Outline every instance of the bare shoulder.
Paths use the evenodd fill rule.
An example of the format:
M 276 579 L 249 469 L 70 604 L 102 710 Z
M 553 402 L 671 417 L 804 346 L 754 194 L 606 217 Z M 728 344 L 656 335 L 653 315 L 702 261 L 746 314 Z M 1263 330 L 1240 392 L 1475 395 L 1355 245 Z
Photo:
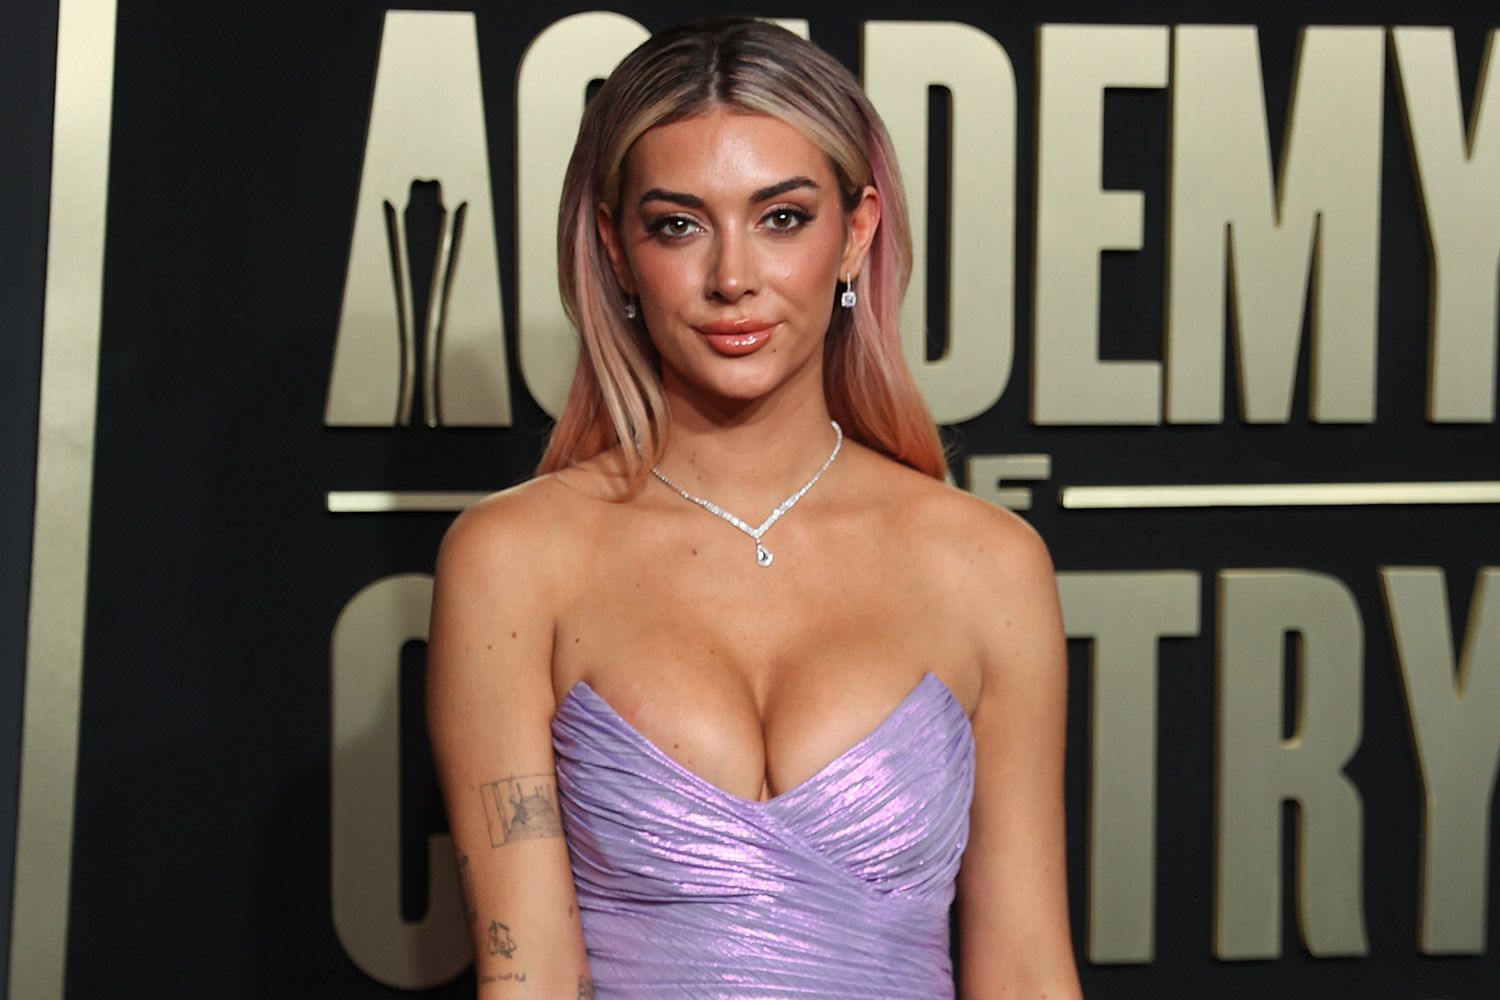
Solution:
M 475 573 L 498 559 L 513 567 L 515 561 L 542 562 L 558 524 L 555 500 L 562 487 L 549 477 L 541 477 L 487 496 L 470 505 L 456 517 L 445 534 L 438 556 L 439 573 L 445 568 Z
M 551 588 L 566 577 L 570 564 L 580 556 L 600 517 L 600 505 L 621 490 L 622 475 L 603 457 L 563 471 L 544 475 L 487 496 L 469 506 L 450 525 L 438 554 L 438 576 L 462 576 L 473 583 L 487 582 L 494 585 L 524 579 L 529 589 Z
M 543 476 L 486 497 L 469 506 L 450 525 L 437 555 L 429 645 L 429 673 L 478 678 L 500 676 L 537 685 L 538 695 L 551 689 L 552 646 L 557 619 L 579 577 L 578 569 L 586 559 L 600 504 L 562 473 Z
M 1013 593 L 1015 587 L 1052 589 L 1055 583 L 1050 553 L 1040 534 L 1024 519 L 1008 509 L 985 501 L 950 485 L 901 467 L 901 475 L 892 478 L 892 495 L 907 548 L 942 579 L 970 591 L 995 585 Z
M 904 467 L 883 481 L 889 506 L 886 516 L 891 538 L 900 541 L 907 579 L 928 589 L 929 598 L 945 610 L 954 632 L 964 636 L 971 652 L 976 689 L 994 696 L 1015 682 L 1034 684 L 1041 678 L 1056 678 L 1064 648 L 1056 578 L 1050 553 L 1040 534 L 1018 514 Z

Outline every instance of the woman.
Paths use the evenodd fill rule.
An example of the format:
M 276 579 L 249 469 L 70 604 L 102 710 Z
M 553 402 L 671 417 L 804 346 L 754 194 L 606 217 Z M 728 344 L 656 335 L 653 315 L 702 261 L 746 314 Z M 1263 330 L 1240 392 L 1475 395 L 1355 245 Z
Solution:
M 946 486 L 938 434 L 901 359 L 897 318 L 911 258 L 904 203 L 887 133 L 850 74 L 821 50 L 770 24 L 734 18 L 661 32 L 625 59 L 588 106 L 566 180 L 559 228 L 563 297 L 584 344 L 577 377 L 536 479 L 476 503 L 453 524 L 439 553 L 429 654 L 429 716 L 485 997 L 948 997 L 954 994 L 947 915 L 957 889 L 962 997 L 1077 996 L 1066 904 L 1062 785 L 1066 668 L 1054 579 L 1045 546 L 1020 519 Z

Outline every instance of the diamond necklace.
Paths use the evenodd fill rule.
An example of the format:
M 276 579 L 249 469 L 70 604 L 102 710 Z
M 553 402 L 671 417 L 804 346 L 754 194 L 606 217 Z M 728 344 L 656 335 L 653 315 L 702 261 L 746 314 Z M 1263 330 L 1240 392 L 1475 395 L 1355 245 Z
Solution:
M 774 559 L 773 554 L 760 542 L 763 534 L 786 513 L 815 485 L 837 457 L 843 443 L 844 435 L 837 421 L 829 420 L 836 433 L 837 439 L 832 451 L 819 469 L 806 484 L 779 504 L 758 527 L 752 527 L 741 519 L 708 500 L 694 495 L 673 482 L 654 465 L 651 469 L 653 475 L 684 498 L 725 520 L 755 540 L 757 564 L 763 568 L 769 567 Z

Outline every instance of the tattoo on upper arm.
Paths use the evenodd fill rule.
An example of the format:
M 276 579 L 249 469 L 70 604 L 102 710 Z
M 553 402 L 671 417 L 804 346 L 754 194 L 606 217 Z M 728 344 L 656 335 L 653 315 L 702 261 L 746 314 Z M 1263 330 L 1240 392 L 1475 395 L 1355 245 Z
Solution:
M 508 981 L 523 982 L 527 980 L 527 973 L 522 971 L 488 974 L 480 975 L 478 979 L 478 984 L 483 984 Z
M 595 1000 L 596 996 L 595 990 L 593 982 L 588 976 L 580 975 L 578 982 L 578 996 L 577 1000 Z
M 492 955 L 499 955 L 508 959 L 512 958 L 518 945 L 511 937 L 508 926 L 496 920 L 492 920 L 488 930 L 487 952 Z
M 478 917 L 474 899 L 473 888 L 468 855 L 456 852 L 456 866 L 465 919 L 465 923 L 471 925 L 477 921 Z
M 561 818 L 557 806 L 555 776 L 550 773 L 536 773 L 509 777 L 481 785 L 480 789 L 491 845 L 497 847 L 520 840 L 563 836 Z

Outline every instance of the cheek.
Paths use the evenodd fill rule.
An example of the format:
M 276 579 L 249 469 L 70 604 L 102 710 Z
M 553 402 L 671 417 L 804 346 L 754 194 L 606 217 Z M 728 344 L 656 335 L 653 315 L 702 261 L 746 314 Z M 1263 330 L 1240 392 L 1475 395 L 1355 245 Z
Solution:
M 641 293 L 645 297 L 670 298 L 702 285 L 701 268 L 692 254 L 679 247 L 668 253 L 659 247 L 648 244 L 642 247 L 632 261 L 632 269 Z
M 779 255 L 768 269 L 767 277 L 774 281 L 785 297 L 800 304 L 809 310 L 821 312 L 826 304 L 831 303 L 836 280 L 835 271 L 839 262 L 839 246 L 808 246 L 804 252 Z
M 825 306 L 832 300 L 831 284 L 826 275 L 808 270 L 784 275 L 777 282 L 779 297 L 792 305 L 795 311 L 809 317 L 813 317 L 826 313 Z

